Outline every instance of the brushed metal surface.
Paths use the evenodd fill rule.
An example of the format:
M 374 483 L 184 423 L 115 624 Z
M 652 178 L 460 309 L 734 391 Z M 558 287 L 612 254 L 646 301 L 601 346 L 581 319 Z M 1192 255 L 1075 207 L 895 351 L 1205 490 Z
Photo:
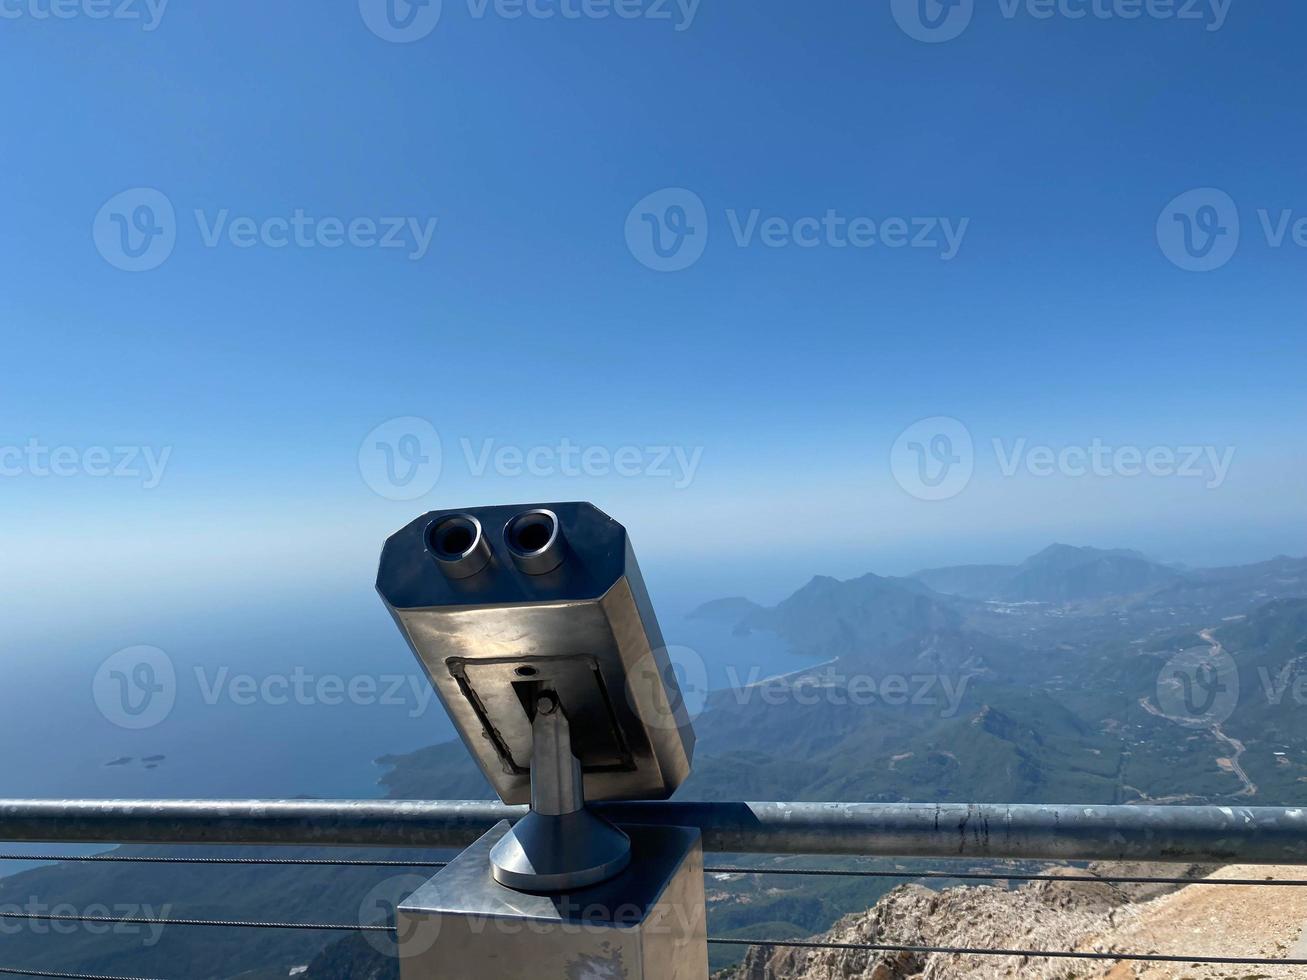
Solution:
M 632 841 L 633 863 L 623 874 L 595 886 L 552 895 L 523 894 L 496 883 L 489 872 L 489 852 L 510 829 L 506 821 L 493 828 L 399 906 L 397 916 L 402 980 L 424 980 L 455 975 L 464 980 L 497 980 L 531 976 L 577 980 L 612 977 L 624 980 L 705 980 L 708 974 L 702 849 L 697 830 L 692 828 L 624 826 Z
M 588 886 L 620 874 L 629 866 L 631 859 L 631 842 L 621 830 L 586 807 L 564 815 L 547 816 L 531 810 L 490 850 L 491 872 L 496 882 L 521 892 L 554 893 Z
M 587 800 L 666 799 L 689 776 L 695 738 L 626 529 L 589 503 L 556 503 L 490 507 L 432 512 L 411 522 L 385 542 L 376 587 L 423 667 L 468 748 L 503 801 L 512 805 L 529 801 L 530 719 L 525 706 L 548 683 L 557 691 L 573 727 L 575 751 L 581 760 Z M 541 575 L 519 569 L 504 540 L 504 529 L 519 515 L 540 509 L 555 514 L 568 549 L 559 566 Z M 446 575 L 430 549 L 428 529 L 461 514 L 477 519 L 493 556 L 478 573 L 462 578 Z

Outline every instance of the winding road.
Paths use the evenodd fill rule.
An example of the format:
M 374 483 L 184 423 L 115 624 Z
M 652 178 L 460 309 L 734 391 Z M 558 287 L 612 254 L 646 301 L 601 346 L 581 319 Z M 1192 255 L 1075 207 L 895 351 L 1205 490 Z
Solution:
M 1246 750 L 1245 744 L 1223 732 L 1220 724 L 1211 725 L 1208 730 L 1213 737 L 1230 747 L 1232 754 L 1227 757 L 1218 757 L 1216 761 L 1219 766 L 1235 775 L 1243 783 L 1243 788 L 1235 795 L 1244 796 L 1256 796 L 1258 788 L 1248 775 L 1240 761 Z M 1214 626 L 1200 631 L 1198 635 L 1211 647 L 1211 656 L 1215 658 L 1225 653 L 1223 646 L 1213 635 Z M 1139 700 L 1139 704 L 1149 713 L 1159 717 L 1170 718 L 1160 709 L 1153 704 L 1147 695 Z

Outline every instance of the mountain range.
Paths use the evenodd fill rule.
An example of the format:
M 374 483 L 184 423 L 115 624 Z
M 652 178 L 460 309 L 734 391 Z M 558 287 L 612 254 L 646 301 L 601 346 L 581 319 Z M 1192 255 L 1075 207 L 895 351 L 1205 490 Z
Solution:
M 934 569 L 899 578 L 869 574 L 843 581 L 819 575 L 774 607 L 738 597 L 707 602 L 689 616 L 697 626 L 744 645 L 778 638 L 793 654 L 793 669 L 768 678 L 737 662 L 734 682 L 710 693 L 695 723 L 698 740 L 693 774 L 677 795 L 682 799 L 1115 803 L 1158 802 L 1293 804 L 1307 796 L 1307 559 L 1282 557 L 1252 565 L 1200 570 L 1171 567 L 1133 551 L 1053 546 L 1018 564 Z M 24 932 L 5 937 L 9 958 L 70 970 L 260 980 L 297 970 L 308 980 L 398 976 L 394 965 L 359 937 L 259 932 L 248 936 L 176 931 L 150 950 L 128 936 L 106 935 L 51 956 L 47 937 Z M 285 913 L 284 895 L 298 895 L 293 911 L 318 919 L 354 918 L 361 893 L 388 875 L 351 869 L 254 868 L 102 866 L 37 868 L 0 881 L 0 902 L 43 894 L 85 904 L 114 895 L 185 895 L 173 914 Z M 843 913 L 867 908 L 889 888 L 877 881 L 785 880 L 761 890 L 750 880 L 715 882 L 710 892 L 710 927 L 714 934 L 743 938 L 808 936 L 828 928 Z M 384 758 L 382 786 L 391 798 L 489 798 L 492 794 L 460 741 Z M 1185 674 L 1219 694 L 1216 713 L 1183 716 Z M 715 968 L 740 958 L 718 949 Z M 681 628 L 673 621 L 663 631 L 672 640 Z
M 1017 565 L 981 565 L 959 566 L 922 570 L 911 577 L 938 592 L 970 598 L 1019 602 L 1071 602 L 1137 594 L 1170 584 L 1182 578 L 1182 572 L 1149 559 L 1139 551 L 1111 550 L 1054 544 Z

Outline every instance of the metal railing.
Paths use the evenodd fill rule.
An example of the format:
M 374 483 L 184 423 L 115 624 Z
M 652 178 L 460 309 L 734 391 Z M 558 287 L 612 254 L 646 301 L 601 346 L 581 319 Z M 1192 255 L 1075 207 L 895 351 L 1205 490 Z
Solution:
M 706 852 L 921 857 L 973 857 L 1076 861 L 1238 862 L 1260 864 L 1307 864 L 1307 809 L 1279 807 L 821 803 L 595 803 L 594 808 L 616 823 L 699 827 Z M 440 847 L 466 847 L 501 820 L 519 819 L 527 809 L 486 802 L 245 800 L 117 801 L 35 800 L 0 802 L 0 840 L 32 842 L 354 845 Z
M 706 852 L 723 854 L 848 855 L 911 858 L 1077 862 L 1112 861 L 1205 864 L 1307 865 L 1307 809 L 1264 807 L 1059 806 L 974 804 L 704 803 L 601 803 L 595 807 L 615 823 L 697 827 Z M 502 820 L 518 820 L 526 808 L 483 802 L 245 800 L 241 801 L 160 801 L 0 800 L 0 840 L 27 843 L 377 846 L 427 848 L 465 848 Z M 767 867 L 709 864 L 708 873 L 755 875 L 1092 883 L 1304 887 L 1307 878 L 1219 878 L 1157 875 L 1071 876 L 1044 871 L 961 871 Z M 709 936 L 709 944 L 957 955 L 1192 963 L 1251 966 L 1307 966 L 1307 960 L 1082 950 L 1010 949 Z M 0 853 L 0 860 L 209 865 L 331 866 L 440 869 L 445 861 L 315 857 L 83 855 Z M 207 928 L 278 929 L 341 932 L 394 932 L 390 924 L 71 915 L 0 911 L 0 920 L 71 921 Z M 0 966 L 0 974 L 109 980 L 155 980 L 159 978 L 124 978 Z

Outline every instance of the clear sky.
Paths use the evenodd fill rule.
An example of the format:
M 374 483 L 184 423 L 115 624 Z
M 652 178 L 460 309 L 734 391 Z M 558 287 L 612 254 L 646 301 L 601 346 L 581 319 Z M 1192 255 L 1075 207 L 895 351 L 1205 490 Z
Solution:
M 916 565 L 1019 558 L 1052 541 L 1144 548 L 1162 558 L 1205 564 L 1307 552 L 1303 509 L 1307 270 L 1303 105 L 1307 9 L 1295 2 L 973 0 L 954 7 L 885 0 L 615 0 L 273 3 L 250 0 L 0 0 L 0 321 L 6 350 L 0 433 L 4 527 L 0 582 L 19 621 L 74 607 L 127 618 L 272 592 L 367 588 L 382 537 L 426 508 L 518 500 L 589 498 L 629 525 L 655 581 L 713 595 L 744 590 L 774 600 L 815 572 L 909 571 Z

